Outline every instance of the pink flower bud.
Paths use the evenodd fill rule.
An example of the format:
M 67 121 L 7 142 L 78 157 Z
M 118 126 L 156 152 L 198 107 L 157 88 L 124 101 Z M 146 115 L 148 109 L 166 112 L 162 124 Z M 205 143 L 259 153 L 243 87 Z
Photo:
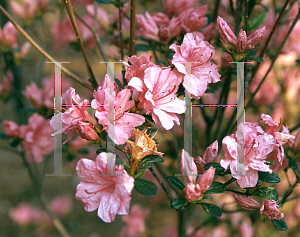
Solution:
M 13 24 L 11 22 L 7 22 L 4 26 L 2 32 L 0 32 L 0 44 L 1 44 L 8 47 L 17 47 L 17 31 Z
M 40 109 L 42 106 L 43 99 L 42 98 L 42 90 L 38 88 L 36 84 L 35 83 L 31 83 L 30 85 L 25 87 L 25 91 L 23 93 L 24 96 L 28 98 L 36 109 Z
M 199 185 L 197 184 L 191 183 L 187 183 L 187 184 L 184 190 L 183 191 L 183 192 L 185 195 L 186 200 L 189 202 L 191 202 L 200 197 L 202 193 L 201 194 L 201 189 Z
M 219 33 L 224 43 L 234 48 L 236 47 L 237 39 L 235 35 L 226 22 L 220 17 L 218 17 L 217 22 Z
M 17 124 L 15 122 L 4 120 L 3 122 L 4 132 L 6 136 L 11 137 L 19 137 L 19 128 Z
M 27 42 L 23 44 L 21 48 L 21 52 L 20 53 L 16 53 L 15 55 L 20 58 L 24 58 L 28 53 L 31 47 L 31 44 L 28 42 Z
M 215 172 L 215 168 L 214 168 L 211 166 L 208 170 L 203 173 L 197 181 L 197 182 L 199 185 L 201 189 L 202 194 L 203 193 L 208 190 L 211 185 L 213 181 Z
M 248 197 L 243 196 L 245 195 L 237 194 L 233 194 L 234 197 L 239 204 L 243 209 L 250 210 L 250 211 L 259 210 L 260 206 L 260 204 L 251 197 L 250 196 Z
M 209 146 L 207 148 L 203 156 L 203 160 L 207 163 L 214 162 L 217 157 L 218 153 L 218 144 L 217 140 L 214 142 Z
M 178 17 L 181 21 L 183 30 L 187 33 L 191 32 L 196 31 L 207 25 L 207 17 L 205 17 L 205 15 L 207 11 L 207 7 L 208 6 L 204 5 L 203 6 L 197 9 L 189 9 L 181 13 Z
M 247 50 L 253 49 L 257 43 L 258 44 L 261 41 L 264 35 L 266 27 L 265 26 L 261 28 L 260 28 L 254 32 L 248 37 L 247 42 Z
M 170 17 L 175 16 L 173 15 L 177 16 L 184 11 L 191 8 L 197 8 L 198 2 L 198 0 L 166 0 L 164 4 L 163 12 L 166 14 Z
M 239 34 L 237 38 L 237 48 L 239 52 L 244 52 L 246 48 L 247 44 L 247 37 L 246 32 L 241 29 Z
M 79 135 L 80 136 L 85 139 L 87 140 L 94 141 L 100 141 L 100 139 L 96 132 L 95 133 L 93 125 L 89 123 L 79 121 L 81 122 L 78 123 L 79 127 L 76 130 Z
M 260 204 L 260 211 L 261 215 L 263 215 L 269 218 L 270 219 L 274 219 L 278 220 L 283 218 L 285 214 L 279 211 L 279 207 L 276 203 L 276 201 L 272 200 L 267 200 Z
M 154 20 L 151 15 L 147 12 L 145 13 L 145 17 L 142 15 L 137 14 L 136 17 L 137 24 L 139 28 L 138 31 L 139 34 L 146 39 L 150 40 L 159 41 L 158 34 L 159 29 L 158 28 L 155 21 Z
M 22 6 L 18 3 L 14 1 L 13 0 L 10 4 L 11 8 L 14 13 L 15 14 L 21 19 L 25 19 L 27 15 L 25 10 L 23 6 Z
M 300 153 L 300 129 L 299 129 L 295 137 L 294 146 L 294 148 L 297 150 L 295 151 L 299 151 Z

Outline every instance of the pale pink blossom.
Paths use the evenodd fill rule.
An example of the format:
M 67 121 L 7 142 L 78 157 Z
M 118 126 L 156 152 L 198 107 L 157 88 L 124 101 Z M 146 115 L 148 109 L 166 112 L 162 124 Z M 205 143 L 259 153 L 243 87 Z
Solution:
M 262 39 L 265 33 L 266 27 L 259 28 L 248 37 L 247 37 L 246 33 L 242 30 L 240 32 L 237 38 L 231 29 L 225 21 L 219 16 L 218 17 L 217 22 L 220 36 L 222 40 L 222 43 L 225 49 L 232 51 L 244 52 L 253 49 Z
M 53 131 L 49 123 L 49 120 L 47 120 L 42 116 L 35 113 L 29 118 L 28 125 L 24 125 L 20 126 L 20 137 L 23 138 L 23 147 L 25 151 L 25 156 L 28 162 L 31 163 L 36 162 L 34 163 L 39 163 L 43 160 L 43 156 L 50 154 L 54 148 L 54 139 L 50 136 Z
M 97 9 L 97 20 L 101 27 L 105 29 L 106 28 L 108 27 L 111 22 L 111 20 L 107 12 L 102 8 L 98 6 Z M 93 0 L 91 0 L 92 4 L 86 5 L 87 12 L 93 17 L 94 17 L 95 13 L 95 9 L 94 7 Z
M 38 88 L 36 84 L 33 82 L 31 82 L 31 84 L 25 87 L 25 91 L 23 93 L 24 96 L 27 97 L 36 109 L 40 109 L 42 106 L 43 101 L 42 98 L 42 90 Z
M 205 26 L 207 25 L 207 17 L 205 17 L 205 15 L 207 12 L 207 5 L 204 5 L 196 9 L 188 9 L 182 12 L 178 17 L 180 19 L 183 32 L 187 33 L 199 30 Z
M 79 160 L 76 169 L 78 176 L 82 181 L 77 185 L 75 198 L 84 204 L 84 209 L 89 212 L 96 210 L 98 207 L 98 216 L 105 222 L 109 223 L 114 221 L 116 214 L 123 215 L 128 215 L 131 196 L 130 198 L 131 192 L 134 186 L 134 179 L 125 172 L 123 165 L 115 166 L 115 176 L 101 176 L 107 174 L 107 169 L 108 155 L 115 163 L 115 156 L 111 153 L 100 153 L 97 157 L 95 161 L 83 158 Z
M 9 69 L 3 77 L 2 84 L 0 84 L 0 92 L 2 96 L 5 96 L 9 94 L 12 88 L 12 85 L 14 78 L 13 74 Z
M 49 204 L 48 206 L 52 213 L 58 217 L 62 217 L 66 215 L 71 211 L 73 203 L 73 200 L 71 196 L 58 196 L 60 197 L 55 197 Z
M 218 153 L 218 144 L 217 139 L 216 141 L 211 144 L 211 145 L 207 147 L 203 156 L 203 159 L 199 156 L 196 157 L 195 160 L 194 160 L 197 167 L 198 172 L 201 174 L 204 172 L 204 165 L 207 163 L 214 162 L 217 157 Z
M 19 137 L 19 127 L 16 123 L 12 121 L 4 120 L 3 123 L 4 132 L 6 136 L 15 138 Z
M 87 123 L 85 122 L 79 121 L 78 126 L 76 130 L 76 131 L 79 135 L 81 137 L 87 140 L 92 141 L 100 141 L 100 139 L 97 133 L 95 132 L 94 127 L 91 123 Z
M 287 140 L 294 139 L 295 139 L 295 136 L 290 135 L 289 131 L 288 130 L 285 126 L 282 126 L 282 130 L 283 131 L 279 132 L 280 124 L 278 124 L 274 121 L 273 120 L 271 116 L 262 113 L 261 117 L 262 121 L 260 122 L 262 126 L 266 126 L 266 128 L 265 132 L 268 134 L 272 135 L 275 139 L 275 146 L 273 152 L 268 155 L 267 160 L 272 160 L 274 161 L 272 165 L 269 167 L 273 170 L 276 171 L 280 168 L 285 168 L 288 163 L 287 161 L 288 161 L 284 156 L 284 150 L 283 145 L 289 141 Z
M 143 209 L 138 205 L 133 205 L 130 210 L 130 214 L 126 216 L 122 216 L 122 220 L 127 224 L 126 226 L 122 228 L 120 236 L 137 237 L 138 237 L 146 233 L 146 229 L 145 220 L 146 216 L 150 213 L 150 209 Z
M 159 42 L 159 40 L 158 33 L 159 29 L 155 21 L 151 15 L 147 12 L 146 11 L 145 16 L 138 14 L 136 16 L 136 20 L 138 27 L 138 29 L 137 34 L 141 35 L 144 38 L 149 40 L 153 40 Z
M 171 39 L 179 35 L 182 31 L 182 24 L 181 19 L 174 17 L 170 20 L 169 20 L 168 24 L 165 25 L 167 26 L 161 26 L 160 25 L 158 34 L 160 42 L 163 44 L 167 44 Z M 186 21 L 188 21 L 187 19 Z
M 163 12 L 170 17 L 180 15 L 182 12 L 191 8 L 197 8 L 198 4 L 199 1 L 195 0 L 166 0 L 164 3 L 164 5 Z
M 30 20 L 34 17 L 36 12 L 38 9 L 38 1 L 34 0 L 22 0 L 22 4 L 20 4 L 17 2 L 13 1 L 10 3 L 12 10 L 17 16 L 23 20 Z
M 20 58 L 18 59 L 22 59 L 28 55 L 26 54 L 28 54 L 31 47 L 31 44 L 28 42 L 24 43 L 21 47 L 21 51 L 19 52 L 14 52 L 15 57 Z
M 186 200 L 190 202 L 200 200 L 202 197 L 205 191 L 207 191 L 211 185 L 212 181 L 213 181 L 215 172 L 215 168 L 211 167 L 200 176 L 196 182 L 197 174 L 197 168 L 193 157 L 192 157 L 184 150 L 182 150 L 181 159 L 181 170 L 185 177 L 188 183 L 187 182 L 185 189 L 184 188 L 183 192 L 185 195 Z
M 218 72 L 218 67 L 210 61 L 214 57 L 215 50 L 208 42 L 204 41 L 196 36 L 196 38 L 194 38 L 193 34 L 189 33 L 185 35 L 182 45 L 178 46 L 173 43 L 169 48 L 175 51 L 172 62 L 180 73 L 182 77 L 188 73 L 185 64 L 189 62 L 191 63 L 191 75 L 185 78 L 183 82 L 183 86 L 187 89 L 188 92 L 192 94 L 193 98 L 199 99 L 204 93 L 209 83 L 215 83 L 220 81 L 220 75 Z
M 36 208 L 28 204 L 24 203 L 20 203 L 19 205 L 14 208 L 10 209 L 9 214 L 10 218 L 14 221 L 19 225 L 23 226 L 32 225 L 36 225 L 51 226 L 52 222 L 50 218 L 45 211 Z
M 6 50 L 12 47 L 12 48 L 16 48 L 18 47 L 17 40 L 17 30 L 11 22 L 9 20 L 4 26 L 2 30 L 0 28 L 0 49 L 5 50 Z
M 276 203 L 276 201 L 272 200 L 265 200 L 264 202 L 260 204 L 260 211 L 261 215 L 263 215 L 269 218 L 270 219 L 274 219 L 278 220 L 283 218 L 284 217 L 284 213 L 280 212 L 279 207 Z
M 254 228 L 250 218 L 248 216 L 247 218 L 243 217 L 242 223 L 238 226 L 240 227 L 238 228 L 241 235 L 241 236 L 246 237 L 253 237 L 254 235 Z
M 53 116 L 50 122 L 51 127 L 54 129 L 55 127 L 55 119 L 62 121 L 62 126 L 61 130 L 57 130 L 52 134 L 53 136 L 60 133 L 68 134 L 67 140 L 63 144 L 69 141 L 72 137 L 75 131 L 81 136 L 85 139 L 89 136 L 95 138 L 95 133 L 91 134 L 91 130 L 86 134 L 87 131 L 81 131 L 81 129 L 86 129 L 86 125 L 85 127 L 82 123 L 80 127 L 80 122 L 90 123 L 91 125 L 95 126 L 96 122 L 94 118 L 86 111 L 89 106 L 89 101 L 85 100 L 81 101 L 81 99 L 79 95 L 75 93 L 75 89 L 71 87 L 66 92 L 63 101 L 67 109 L 64 113 L 60 113 Z
M 23 225 L 24 226 L 28 225 L 33 224 L 35 220 L 35 216 L 37 215 L 37 210 L 30 205 L 25 203 L 20 203 L 17 207 L 10 209 L 9 214 L 10 218 L 14 221 L 19 225 Z
M 179 126 L 179 119 L 175 114 L 180 114 L 185 112 L 185 106 L 184 102 L 176 97 L 176 93 L 180 84 L 180 80 L 174 72 L 169 68 L 164 69 L 158 66 L 154 66 L 149 68 L 145 70 L 144 78 L 142 79 L 136 77 L 132 78 L 128 85 L 133 87 L 141 93 L 139 97 L 140 102 L 138 107 L 145 110 L 148 115 L 150 112 L 155 123 L 160 123 L 167 130 L 171 129 L 174 124 L 174 120 Z
M 260 204 L 255 200 L 251 197 L 249 196 L 247 197 L 243 195 L 239 194 L 233 194 L 234 197 L 239 204 L 243 209 L 252 211 L 259 210 L 260 208 Z
M 103 129 L 107 130 L 108 121 L 107 120 L 107 110 L 111 105 L 111 109 L 115 108 L 115 113 L 114 135 L 113 137 L 111 133 L 107 134 L 113 139 L 116 144 L 124 144 L 131 136 L 134 128 L 141 125 L 145 122 L 145 118 L 142 116 L 137 114 L 126 112 L 132 108 L 135 104 L 133 100 L 129 100 L 132 92 L 128 89 L 124 89 L 116 94 L 114 104 L 107 104 L 107 97 L 111 95 L 108 89 L 105 84 L 106 79 L 97 90 L 98 91 L 94 91 L 94 99 L 91 104 L 92 108 L 96 110 L 95 116 L 98 120 L 99 124 L 103 125 Z
M 225 161 L 224 159 L 220 161 L 221 166 L 225 169 L 230 168 L 232 176 L 237 179 L 237 183 L 239 184 L 241 188 L 252 187 L 256 185 L 258 178 L 258 171 L 267 172 L 271 173 L 272 171 L 267 163 L 267 156 L 274 150 L 275 146 L 275 138 L 271 135 L 263 131 L 261 127 L 257 126 L 259 124 L 246 122 L 244 127 L 245 135 L 245 164 L 244 168 L 246 174 L 254 174 L 249 176 L 238 176 L 236 171 L 237 157 L 237 143 L 234 134 L 230 136 L 225 137 L 222 142 L 225 153 Z
M 52 27 L 52 32 L 54 36 L 54 42 L 53 46 L 55 50 L 59 50 L 66 45 L 72 42 L 77 42 L 77 38 L 70 20 L 68 16 L 65 19 L 60 22 L 55 22 Z M 90 48 L 94 47 L 96 44 L 96 42 L 93 36 L 93 33 L 81 22 L 76 20 L 76 22 L 81 38 L 87 47 Z M 93 17 L 89 15 L 85 15 L 82 17 L 92 28 L 94 24 Z M 101 36 L 103 32 L 99 27 L 97 33 Z

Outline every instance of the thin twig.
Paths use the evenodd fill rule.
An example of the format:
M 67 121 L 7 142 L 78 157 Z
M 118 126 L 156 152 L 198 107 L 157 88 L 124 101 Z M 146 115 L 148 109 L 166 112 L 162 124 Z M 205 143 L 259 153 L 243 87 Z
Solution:
M 213 22 L 216 22 L 218 16 L 218 12 L 220 4 L 220 0 L 216 0 L 215 5 L 214 11 L 213 14 Z
M 90 77 L 90 80 L 95 90 L 96 89 L 98 88 L 98 84 L 95 78 L 94 74 L 87 56 L 85 50 L 82 39 L 81 39 L 80 35 L 75 18 L 75 17 L 72 5 L 70 0 L 65 0 L 65 3 L 68 14 L 73 27 L 75 33 L 79 44 L 84 58 L 88 73 Z
M 245 193 L 238 191 L 226 188 L 226 191 L 228 191 L 239 194 L 244 195 L 245 195 Z
M 240 0 L 241 1 L 237 1 L 236 4 L 236 12 L 235 27 L 235 35 L 238 35 L 240 27 L 241 18 L 242 12 L 242 1 Z
M 158 176 L 157 175 L 152 167 L 148 169 L 150 170 L 152 174 L 158 182 L 163 189 L 167 196 L 170 201 L 170 203 L 173 199 L 171 195 L 168 190 L 167 190 L 165 186 Z
M 135 18 L 136 4 L 136 0 L 131 0 L 130 13 L 130 43 L 129 56 L 130 56 L 134 55 L 135 41 Z
M 51 56 L 42 48 L 26 33 L 23 29 L 13 18 L 0 4 L 0 10 L 7 18 L 16 28 L 32 45 L 34 47 L 45 57 L 50 61 L 52 62 L 56 62 L 56 60 Z M 93 90 L 93 88 L 87 83 L 83 81 L 77 76 L 67 69 L 65 67 L 61 66 L 61 70 L 68 76 L 82 85 L 91 90 Z
M 260 53 L 259 57 L 263 58 L 264 55 L 272 38 L 275 31 L 275 30 L 279 24 L 285 12 L 285 10 L 290 0 L 286 0 L 286 1 L 277 19 L 270 33 L 262 51 Z M 249 80 L 249 85 L 250 85 L 256 74 L 259 68 L 261 63 L 259 62 L 258 62 L 252 74 L 250 81 Z
M 120 44 L 121 60 L 124 60 L 123 43 L 123 39 L 122 28 L 122 13 L 121 0 L 119 0 L 119 28 Z M 122 67 L 124 68 L 124 66 L 122 63 Z
M 97 33 L 97 31 L 96 33 L 92 27 L 88 24 L 87 23 L 87 22 L 83 20 L 81 16 L 74 10 L 74 14 L 78 20 L 84 24 L 92 33 L 96 41 L 98 49 L 104 61 L 104 62 L 108 62 L 108 59 L 104 50 L 100 39 Z

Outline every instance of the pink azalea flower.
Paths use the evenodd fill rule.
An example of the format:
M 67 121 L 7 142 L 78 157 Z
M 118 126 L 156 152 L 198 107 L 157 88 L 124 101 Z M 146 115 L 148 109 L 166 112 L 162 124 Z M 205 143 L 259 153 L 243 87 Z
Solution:
M 200 174 L 204 173 L 204 165 L 207 163 L 214 162 L 217 157 L 218 153 L 218 144 L 217 139 L 216 141 L 211 144 L 211 145 L 207 147 L 203 156 L 203 159 L 199 156 L 196 157 L 194 161 L 197 167 L 197 169 Z
M 122 220 L 127 224 L 126 226 L 122 228 L 120 235 L 120 236 L 137 237 L 138 237 L 146 233 L 145 219 L 148 214 L 149 214 L 150 210 L 151 209 L 143 209 L 138 205 L 133 205 L 131 209 L 130 214 L 126 216 L 122 216 Z
M 98 216 L 105 222 L 109 223 L 114 221 L 116 214 L 123 215 L 127 215 L 129 211 L 130 199 L 131 192 L 134 186 L 134 179 L 125 172 L 123 165 L 115 166 L 115 172 L 116 176 L 99 176 L 99 174 L 107 174 L 107 162 L 108 156 L 115 161 L 115 156 L 111 153 L 100 153 L 97 157 L 95 161 L 83 158 L 79 160 L 76 169 L 78 176 L 82 181 L 77 185 L 75 198 L 84 204 L 84 209 L 89 212 L 96 210 L 98 207 Z
M 62 196 L 60 197 L 56 197 L 50 202 L 48 206 L 52 213 L 58 217 L 62 217 L 66 215 L 71 211 L 73 203 L 73 200 L 71 196 Z
M 164 5 L 163 12 L 170 17 L 180 15 L 180 13 L 191 8 L 197 8 L 198 4 L 198 1 L 196 0 L 166 0 L 164 3 Z
M 108 106 L 111 106 L 111 109 L 115 107 L 115 112 L 114 137 L 110 134 L 108 134 L 114 141 L 117 144 L 124 144 L 131 136 L 134 128 L 141 125 L 145 122 L 145 118 L 142 116 L 137 114 L 126 112 L 132 108 L 135 104 L 133 100 L 129 100 L 132 92 L 128 89 L 124 89 L 116 94 L 115 98 L 114 105 L 107 104 L 107 98 L 110 94 L 108 88 L 106 87 L 107 79 L 107 75 L 105 80 L 97 90 L 98 91 L 94 91 L 94 99 L 91 104 L 92 108 L 96 110 L 95 116 L 98 120 L 99 124 L 103 125 L 104 129 L 107 130 L 108 121 L 107 120 L 107 114 Z
M 180 126 L 179 119 L 175 114 L 180 114 L 185 112 L 185 103 L 181 100 L 176 97 L 176 93 L 180 84 L 180 80 L 174 72 L 169 68 L 164 69 L 158 66 L 154 66 L 149 68 L 145 70 L 144 78 L 143 79 L 136 77 L 132 78 L 128 85 L 131 86 L 141 93 L 139 97 L 140 102 L 139 107 L 145 110 L 147 114 L 151 113 L 154 121 L 156 123 L 160 122 L 165 129 L 168 130 L 172 128 L 174 124 L 174 120 Z
M 34 163 L 39 163 L 43 160 L 43 156 L 47 155 L 51 153 L 54 147 L 54 140 L 51 136 L 51 132 L 54 132 L 49 123 L 49 120 L 45 120 L 45 118 L 35 113 L 29 118 L 28 125 L 20 125 L 20 137 L 23 138 L 23 147 L 25 151 L 25 156 L 28 162 L 31 163 L 36 162 Z
M 12 47 L 12 48 L 16 48 L 18 47 L 17 40 L 17 30 L 11 22 L 7 22 L 4 26 L 2 30 L 0 28 L 0 48 L 5 51 L 6 50 Z
M 258 178 L 258 171 L 267 172 L 271 173 L 272 171 L 266 163 L 267 162 L 266 158 L 273 150 L 275 146 L 275 138 L 271 135 L 263 132 L 263 130 L 255 123 L 250 123 L 246 122 L 244 127 L 245 135 L 245 174 L 254 174 L 249 176 L 239 176 L 236 174 L 237 152 L 237 143 L 234 135 L 228 136 L 225 137 L 222 142 L 225 153 L 225 160 L 220 161 L 221 166 L 225 169 L 230 168 L 232 176 L 237 179 L 237 183 L 239 184 L 241 188 L 252 187 L 256 185 Z
M 13 137 L 15 138 L 19 137 L 19 127 L 15 122 L 11 121 L 4 120 L 3 122 L 3 126 L 5 135 L 9 137 Z
M 212 181 L 213 181 L 215 172 L 215 168 L 211 167 L 200 176 L 196 182 L 197 174 L 197 168 L 193 158 L 186 151 L 182 150 L 181 159 L 181 170 L 184 175 L 188 183 L 187 182 L 185 189 L 184 188 L 183 192 L 185 195 L 186 200 L 190 202 L 195 201 L 201 199 L 205 191 L 207 191 L 211 185 Z
M 268 155 L 267 160 L 272 160 L 274 161 L 272 165 L 269 167 L 273 170 L 276 171 L 280 168 L 285 168 L 288 163 L 287 161 L 288 161 L 284 156 L 284 150 L 283 145 L 289 141 L 291 139 L 295 139 L 295 136 L 290 135 L 289 131 L 288 130 L 285 126 L 282 126 L 283 128 L 282 132 L 279 132 L 280 124 L 279 125 L 275 122 L 273 120 L 271 116 L 262 113 L 261 118 L 262 118 L 261 125 L 266 126 L 266 133 L 272 135 L 275 139 L 275 144 L 276 142 L 274 149 L 272 153 Z
M 208 42 L 204 41 L 198 37 L 194 38 L 193 34 L 189 33 L 185 35 L 182 45 L 178 46 L 173 43 L 169 48 L 175 51 L 172 62 L 180 73 L 184 76 L 187 72 L 185 67 L 185 63 L 191 62 L 191 76 L 183 81 L 183 85 L 187 90 L 187 91 L 193 95 L 193 98 L 199 99 L 203 94 L 207 88 L 208 83 L 215 83 L 220 81 L 220 75 L 217 70 L 217 66 L 209 61 L 214 57 L 215 50 Z
M 231 29 L 225 21 L 219 16 L 218 17 L 217 22 L 220 35 L 224 48 L 228 50 L 233 51 L 243 52 L 248 51 L 254 48 L 256 44 L 258 44 L 262 39 L 264 35 L 266 27 L 259 28 L 248 37 L 247 36 L 245 31 L 241 30 L 237 38 Z
M 159 29 L 156 23 L 151 15 L 147 12 L 145 14 L 145 18 L 143 15 L 139 14 L 136 15 L 136 19 L 138 27 L 138 29 L 137 34 L 141 35 L 144 38 L 149 40 L 153 40 L 159 42 L 159 40 L 158 33 Z
M 234 197 L 239 204 L 243 209 L 252 211 L 259 210 L 260 206 L 260 204 L 251 197 L 250 196 L 246 197 L 244 195 L 238 194 L 233 194 Z
M 64 104 L 67 109 L 64 113 L 60 113 L 53 116 L 50 122 L 51 127 L 54 129 L 55 125 L 55 120 L 57 119 L 62 121 L 62 126 L 61 130 L 56 131 L 52 134 L 53 136 L 60 133 L 68 134 L 67 140 L 63 144 L 69 141 L 72 137 L 75 130 L 82 138 L 87 139 L 93 139 L 97 142 L 99 140 L 95 131 L 93 131 L 93 126 L 96 126 L 96 122 L 94 118 L 86 111 L 89 106 L 89 101 L 87 100 L 82 101 L 78 94 L 76 94 L 74 88 L 70 87 L 70 89 L 66 91 L 66 93 L 63 99 Z
M 0 84 L 0 92 L 2 96 L 6 96 L 9 95 L 10 92 L 12 88 L 12 83 L 14 79 L 13 74 L 12 72 L 8 70 L 6 73 L 7 74 L 3 76 L 2 84 Z
M 27 21 L 31 21 L 37 13 L 40 10 L 44 10 L 46 9 L 48 5 L 48 1 L 46 0 L 41 1 L 37 0 L 22 0 L 22 4 L 20 4 L 14 1 L 11 2 L 11 7 L 13 12 L 21 19 Z
M 180 19 L 182 28 L 183 28 L 183 32 L 189 33 L 190 32 L 196 31 L 202 28 L 207 25 L 207 17 L 205 17 L 205 15 L 207 12 L 207 5 L 204 5 L 196 9 L 191 8 L 186 10 L 181 13 L 178 17 Z
M 283 218 L 285 214 L 279 211 L 279 207 L 276 203 L 276 201 L 272 200 L 265 200 L 264 202 L 260 204 L 260 211 L 261 215 L 263 215 L 269 218 L 270 219 L 274 219 L 278 220 Z

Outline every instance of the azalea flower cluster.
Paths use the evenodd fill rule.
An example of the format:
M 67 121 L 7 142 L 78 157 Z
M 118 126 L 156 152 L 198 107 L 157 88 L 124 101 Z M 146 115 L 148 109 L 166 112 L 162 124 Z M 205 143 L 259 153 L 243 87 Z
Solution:
M 222 143 L 225 154 L 225 160 L 220 161 L 221 166 L 226 169 L 230 168 L 232 177 L 236 178 L 241 188 L 254 187 L 256 186 L 258 179 L 258 171 L 267 172 L 271 173 L 278 170 L 280 168 L 286 168 L 288 160 L 284 156 L 284 148 L 281 146 L 296 137 L 291 135 L 285 126 L 281 126 L 283 131 L 279 132 L 281 125 L 276 124 L 269 115 L 261 114 L 262 121 L 259 123 L 266 128 L 264 132 L 263 128 L 257 123 L 245 122 L 245 174 L 249 175 L 241 176 L 237 175 L 236 171 L 237 159 L 237 147 L 236 134 L 232 134 L 231 136 L 227 136 L 223 139 Z

